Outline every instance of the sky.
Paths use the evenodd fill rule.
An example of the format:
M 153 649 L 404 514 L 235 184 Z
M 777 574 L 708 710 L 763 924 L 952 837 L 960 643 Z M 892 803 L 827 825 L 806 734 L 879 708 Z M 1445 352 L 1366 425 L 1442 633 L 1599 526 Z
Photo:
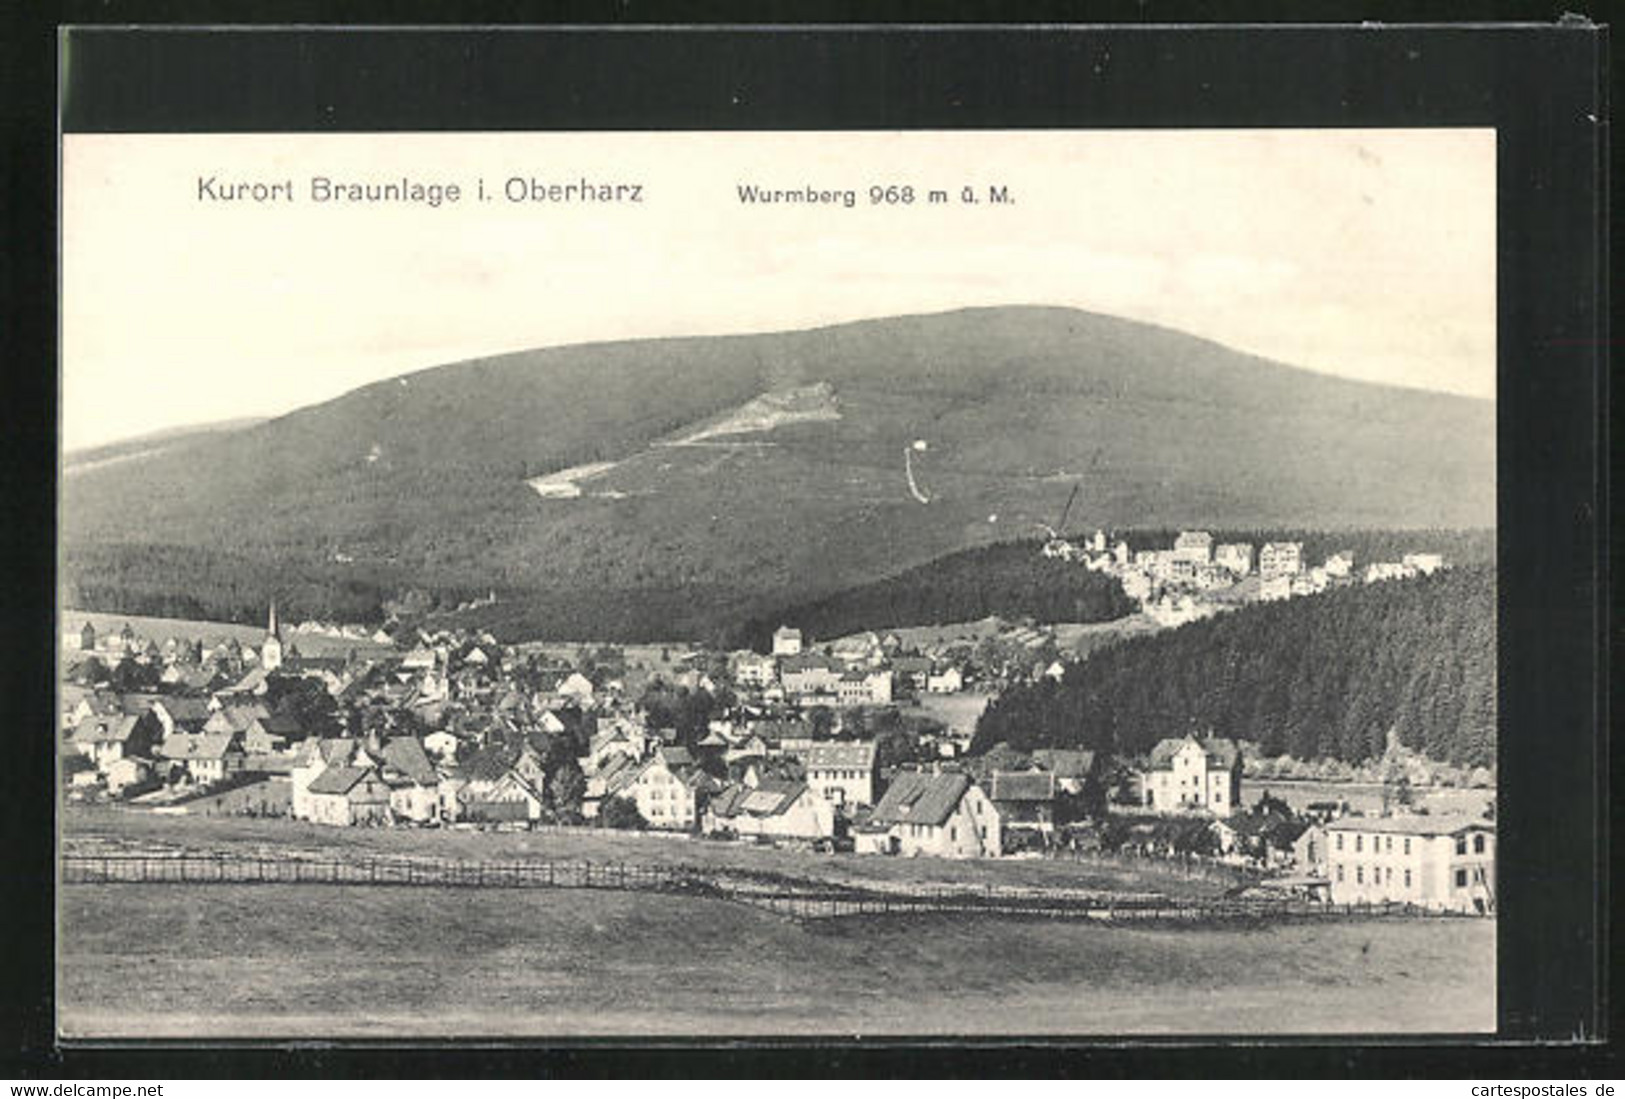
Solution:
M 1495 373 L 1495 137 L 1492 129 L 1261 131 L 942 131 L 814 133 L 67 135 L 63 138 L 61 430 L 65 450 L 191 424 L 284 413 L 396 374 L 506 351 L 609 339 L 785 330 L 873 317 L 999 304 L 1065 305 L 1167 325 L 1306 369 L 1382 383 L 1493 398 Z M 310 180 L 458 184 L 463 198 L 442 204 L 313 202 Z M 642 202 L 566 204 L 528 200 L 530 182 L 638 185 Z M 742 204 L 740 188 L 854 190 L 855 204 Z M 292 199 L 223 201 L 199 189 L 211 177 L 215 194 L 234 181 L 290 184 Z M 883 201 L 886 186 L 913 186 L 913 203 Z M 1004 188 L 1011 202 L 991 202 L 990 187 Z

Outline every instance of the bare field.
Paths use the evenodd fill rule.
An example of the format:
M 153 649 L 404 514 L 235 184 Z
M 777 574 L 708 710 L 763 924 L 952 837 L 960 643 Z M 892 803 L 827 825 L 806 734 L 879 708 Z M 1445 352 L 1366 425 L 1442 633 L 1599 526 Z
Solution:
M 671 836 L 642 836 L 587 829 L 505 833 L 403 828 L 335 828 L 294 821 L 224 817 L 162 816 L 129 808 L 73 806 L 64 811 L 63 840 L 90 838 L 125 842 L 179 845 L 200 849 L 245 849 L 267 854 L 289 849 L 386 854 L 410 854 L 466 860 L 535 859 L 577 859 L 645 865 L 693 865 L 766 871 L 853 884 L 878 881 L 957 884 L 1051 886 L 1109 891 L 1158 892 L 1171 896 L 1208 896 L 1222 891 L 1222 885 L 1153 864 L 1129 868 L 1062 860 L 962 860 L 819 854 Z
M 1246 782 L 1250 798 L 1269 792 L 1300 811 L 1311 803 L 1345 801 L 1356 811 L 1375 814 L 1382 811 L 1385 787 L 1376 783 L 1343 783 L 1267 779 L 1248 776 Z M 1477 789 L 1457 787 L 1414 787 L 1412 792 L 1416 806 L 1438 815 L 1461 814 L 1478 818 L 1495 801 L 1495 788 Z
M 1143 930 L 979 917 L 882 918 L 802 924 L 726 902 L 587 891 L 390 889 L 310 886 L 71 886 L 60 892 L 60 1028 L 67 1038 L 540 1037 L 602 1034 L 743 1036 L 766 1035 L 1481 1033 L 1494 1026 L 1494 922 L 1456 920 L 1328 923 L 1259 929 Z
M 233 639 L 243 644 L 258 646 L 265 638 L 265 624 L 238 624 L 208 621 L 163 618 L 66 609 L 59 614 L 59 627 L 64 631 L 78 631 L 87 621 L 94 626 L 99 637 L 118 632 L 127 622 L 142 639 L 150 639 L 161 645 L 172 639 L 179 641 L 199 640 L 209 647 Z M 283 630 L 284 641 L 293 643 L 303 655 L 313 657 L 346 656 L 352 649 L 365 658 L 391 654 L 394 648 L 366 638 L 333 637 L 325 634 L 309 633 L 285 626 Z

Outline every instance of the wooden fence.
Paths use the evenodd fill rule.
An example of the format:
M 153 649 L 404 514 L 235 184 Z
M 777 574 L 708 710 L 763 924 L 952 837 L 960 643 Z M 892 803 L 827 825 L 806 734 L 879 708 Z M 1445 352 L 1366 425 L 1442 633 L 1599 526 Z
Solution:
M 65 885 L 160 884 L 302 885 L 597 889 L 703 896 L 747 904 L 799 919 L 940 913 L 960 913 L 1108 922 L 1199 924 L 1217 922 L 1425 916 L 1445 914 L 1398 903 L 1337 905 L 1287 898 L 1170 898 L 1152 894 L 1121 894 L 1010 886 L 957 886 L 894 882 L 853 885 L 733 868 L 647 865 L 579 860 L 472 861 L 411 857 L 304 858 L 180 852 L 169 854 L 64 854 L 61 865 Z

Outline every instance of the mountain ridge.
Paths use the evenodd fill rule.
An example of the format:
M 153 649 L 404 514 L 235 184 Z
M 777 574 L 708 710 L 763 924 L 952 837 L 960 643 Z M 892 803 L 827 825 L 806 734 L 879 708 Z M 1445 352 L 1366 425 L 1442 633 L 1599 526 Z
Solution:
M 1290 367 L 1164 327 L 1057 307 L 991 307 L 860 321 L 791 332 L 599 342 L 516 352 L 414 371 L 240 430 L 76 475 L 62 490 L 63 544 L 96 549 L 171 546 L 265 561 L 313 588 L 405 583 L 482 594 L 492 586 L 534 603 L 534 624 L 545 631 L 551 606 L 590 616 L 591 592 L 603 593 L 607 618 L 635 623 L 638 598 L 669 609 L 672 591 L 721 592 L 720 604 L 688 615 L 705 628 L 763 603 L 809 597 L 1052 522 L 1074 481 L 1083 480 L 1075 520 L 1104 527 L 1483 527 L 1494 523 L 1494 405 L 1481 399 L 1354 381 Z M 794 418 L 680 447 L 655 445 L 768 406 L 763 398 L 816 387 L 840 409 L 837 417 Z M 591 496 L 543 499 L 528 480 L 606 462 Z M 917 439 L 927 444 L 910 457 L 933 502 L 918 504 L 904 482 L 904 453 Z M 267 576 L 239 582 L 241 591 L 290 582 Z

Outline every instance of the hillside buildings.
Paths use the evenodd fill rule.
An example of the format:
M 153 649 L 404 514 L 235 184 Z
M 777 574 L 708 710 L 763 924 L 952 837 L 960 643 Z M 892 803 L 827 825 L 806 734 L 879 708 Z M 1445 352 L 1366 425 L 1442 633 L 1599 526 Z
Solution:
M 1213 542 L 1212 535 L 1206 531 L 1182 531 L 1176 538 L 1173 550 L 1174 560 L 1189 562 L 1194 565 L 1206 565 L 1211 561 Z
M 1289 578 L 1302 570 L 1302 544 L 1295 542 L 1272 542 L 1264 544 L 1259 553 L 1258 563 L 1260 580 L 1267 581 L 1285 576 Z

